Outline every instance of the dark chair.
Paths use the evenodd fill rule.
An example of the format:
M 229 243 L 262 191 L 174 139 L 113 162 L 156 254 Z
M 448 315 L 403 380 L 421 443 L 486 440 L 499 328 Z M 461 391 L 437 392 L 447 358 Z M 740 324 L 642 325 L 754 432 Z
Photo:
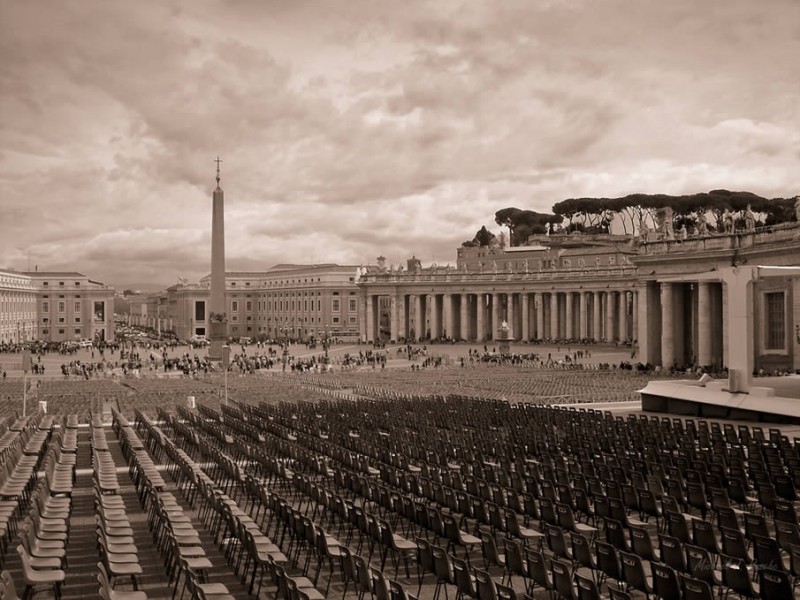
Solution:
M 554 594 L 557 599 L 572 600 L 576 600 L 576 593 L 572 581 L 571 565 L 565 561 L 556 559 L 551 562 L 551 568 Z
M 667 530 L 669 535 L 681 541 L 681 543 L 691 543 L 691 534 L 690 536 L 687 520 L 683 513 L 668 511 L 666 514 Z
M 602 584 L 603 579 L 610 578 L 618 582 L 622 580 L 622 577 L 616 548 L 610 544 L 597 540 L 595 543 L 597 567 L 600 573 L 598 584 Z
M 686 543 L 684 547 L 686 554 L 686 561 L 689 574 L 694 578 L 701 579 L 713 587 L 721 585 L 714 571 L 714 563 L 711 555 L 706 549 Z
M 659 534 L 659 554 L 662 562 L 681 573 L 687 573 L 687 569 L 685 556 L 682 544 L 678 539 L 664 534 Z
M 745 538 L 739 529 L 730 529 L 726 527 L 721 528 L 722 553 L 744 561 L 746 564 L 750 564 L 751 560 L 747 550 Z
M 453 577 L 457 590 L 457 598 L 478 598 L 478 592 L 475 583 L 475 578 L 471 575 L 468 563 L 464 560 L 451 556 L 451 560 L 453 571 Z
M 572 558 L 566 540 L 563 529 L 558 526 L 547 524 L 545 526 L 545 530 L 548 546 L 553 553 L 555 558 L 564 558 L 572 560 Z
M 653 592 L 653 588 L 645 573 L 643 564 L 641 558 L 633 553 L 625 552 L 619 552 L 623 580 L 626 584 L 626 589 L 630 588 L 644 592 L 647 597 Z
M 653 562 L 651 566 L 652 574 L 652 589 L 655 596 L 662 599 L 667 600 L 679 599 L 681 595 L 681 586 L 676 571 L 667 565 Z
M 758 599 L 759 595 L 755 589 L 745 562 L 735 558 L 721 555 L 722 567 L 722 583 L 742 598 Z
M 590 541 L 582 534 L 573 533 L 571 537 L 572 553 L 573 560 L 576 566 L 581 566 L 590 569 L 594 576 L 594 572 L 597 568 L 596 562 L 592 553 Z
M 525 551 L 525 558 L 529 579 L 528 587 L 526 591 L 530 593 L 538 586 L 549 592 L 554 588 L 546 565 L 544 554 L 540 551 L 527 548 Z
M 758 572 L 759 582 L 759 592 L 761 597 L 768 600 L 794 600 L 796 597 L 793 591 L 793 586 L 788 574 L 784 571 L 761 567 Z
M 513 538 L 505 538 L 506 564 L 506 569 L 504 577 L 501 583 L 508 582 L 508 585 L 512 585 L 512 578 L 514 574 L 521 576 L 525 581 L 529 576 L 527 566 L 523 557 L 523 544 L 521 540 Z
M 608 518 L 604 520 L 605 524 L 604 530 L 605 534 L 605 541 L 611 544 L 620 551 L 629 551 L 629 546 L 626 538 L 622 522 Z
M 714 600 L 714 597 L 711 586 L 705 581 L 693 578 L 683 574 L 681 574 L 681 585 L 683 593 L 683 600 Z
M 577 586 L 577 600 L 601 600 L 601 596 L 597 585 L 594 580 L 578 573 L 575 573 L 575 578 Z
M 718 555 L 720 553 L 713 525 L 709 522 L 696 519 L 692 519 L 693 544 L 703 548 L 713 555 Z
M 786 571 L 780 549 L 777 542 L 774 538 L 755 535 L 753 541 L 753 559 L 758 565 L 762 565 L 768 568 L 784 571 Z
M 660 560 L 655 555 L 650 535 L 646 528 L 635 526 L 630 526 L 631 546 L 634 553 L 641 558 L 645 560 L 651 561 Z

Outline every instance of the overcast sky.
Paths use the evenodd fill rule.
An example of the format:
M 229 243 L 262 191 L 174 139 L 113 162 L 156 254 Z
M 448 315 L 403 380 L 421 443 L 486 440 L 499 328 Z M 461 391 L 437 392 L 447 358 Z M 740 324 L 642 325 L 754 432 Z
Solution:
M 721 188 L 752 191 L 772 198 L 800 193 L 800 1 L 796 0 L 402 0 L 209 0 L 120 2 L 108 0 L 3 0 L 0 13 L 0 267 L 77 270 L 117 287 L 157 287 L 203 276 L 210 268 L 211 195 L 217 154 L 221 156 L 226 205 L 227 269 L 259 270 L 279 262 L 369 264 L 381 253 L 394 265 L 415 254 L 425 262 L 455 263 L 455 248 L 484 224 L 493 226 L 494 211 L 509 206 L 546 212 L 557 201 L 576 196 L 698 192 Z

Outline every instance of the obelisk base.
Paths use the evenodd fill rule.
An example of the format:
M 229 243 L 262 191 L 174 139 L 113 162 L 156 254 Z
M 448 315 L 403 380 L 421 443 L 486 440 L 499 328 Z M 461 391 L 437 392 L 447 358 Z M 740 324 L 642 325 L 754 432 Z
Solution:
M 213 321 L 209 323 L 209 337 L 210 345 L 208 355 L 209 360 L 216 362 L 221 362 L 223 353 L 222 350 L 223 346 L 227 343 L 227 322 Z

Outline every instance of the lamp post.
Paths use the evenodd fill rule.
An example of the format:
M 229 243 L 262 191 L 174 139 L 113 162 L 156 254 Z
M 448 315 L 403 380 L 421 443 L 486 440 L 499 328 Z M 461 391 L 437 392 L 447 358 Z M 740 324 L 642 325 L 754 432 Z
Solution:
M 227 375 L 228 369 L 230 362 L 230 346 L 226 344 L 222 348 L 222 365 L 224 372 L 224 403 L 226 407 L 228 404 L 228 379 Z

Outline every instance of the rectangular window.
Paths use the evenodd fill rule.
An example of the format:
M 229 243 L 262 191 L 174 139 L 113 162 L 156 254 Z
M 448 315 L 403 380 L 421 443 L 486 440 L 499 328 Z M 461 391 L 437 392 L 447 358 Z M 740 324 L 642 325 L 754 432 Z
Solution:
M 65 311 L 65 302 L 63 301 L 58 301 L 58 312 L 60 313 L 64 313 Z
M 195 321 L 205 321 L 205 301 L 195 301 Z
M 238 312 L 238 301 L 232 301 L 232 312 Z
M 245 307 L 246 312 L 251 312 L 252 310 L 252 301 L 246 301 L 246 309 Z
M 82 331 L 80 328 L 74 328 L 74 334 L 76 335 L 80 335 Z
M 60 328 L 59 330 L 58 328 L 58 333 L 63 335 L 65 332 L 66 331 L 62 328 Z
M 81 322 L 81 318 L 79 317 L 75 317 L 74 319 L 75 323 L 79 323 Z
M 334 317 L 333 316 L 332 321 L 334 324 L 338 324 L 340 321 L 339 317 Z
M 764 294 L 765 312 L 765 350 L 781 350 L 785 348 L 786 327 L 785 312 L 785 296 L 784 292 L 773 292 Z
M 42 311 L 46 313 L 49 312 L 49 301 L 43 301 L 42 306 Z
M 349 312 L 356 312 L 357 310 L 357 299 L 355 298 L 350 298 L 349 301 Z
M 339 312 L 340 310 L 340 301 L 337 297 L 332 300 L 332 311 L 335 312 Z
M 80 313 L 81 311 L 81 305 L 80 301 L 75 301 L 74 303 L 74 307 L 73 312 Z

